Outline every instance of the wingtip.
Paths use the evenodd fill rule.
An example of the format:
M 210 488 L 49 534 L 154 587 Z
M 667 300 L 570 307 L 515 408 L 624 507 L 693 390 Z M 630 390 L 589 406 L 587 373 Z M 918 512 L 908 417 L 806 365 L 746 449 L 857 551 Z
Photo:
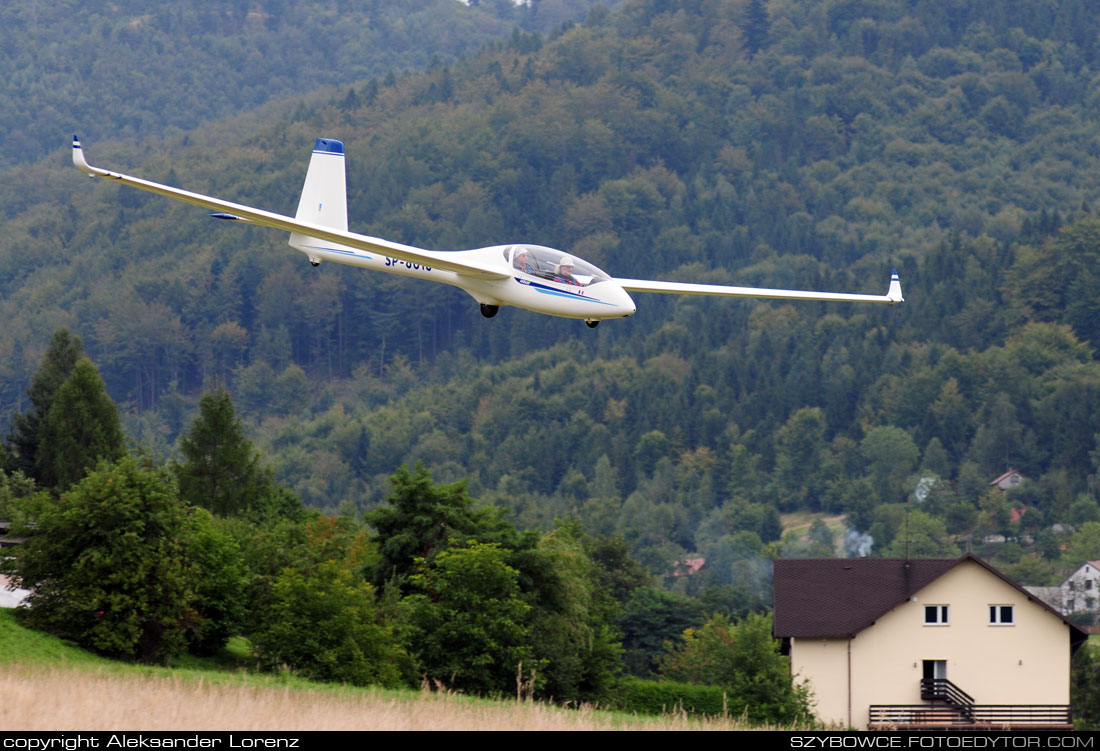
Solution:
M 96 176 L 96 172 L 88 163 L 85 157 L 78 135 L 74 134 L 72 145 L 73 150 L 72 155 L 74 165 L 83 172 L 91 176 Z

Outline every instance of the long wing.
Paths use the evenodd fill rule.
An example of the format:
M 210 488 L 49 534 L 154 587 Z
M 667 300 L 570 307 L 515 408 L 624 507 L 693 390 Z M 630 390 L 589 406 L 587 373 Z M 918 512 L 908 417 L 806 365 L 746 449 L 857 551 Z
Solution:
M 455 253 L 425 250 L 385 240 L 300 221 L 290 217 L 234 203 L 92 166 L 86 160 L 78 137 L 73 137 L 73 161 L 75 166 L 91 177 L 109 178 L 130 186 L 207 208 L 226 218 L 234 218 L 259 225 L 301 234 L 359 250 L 386 255 L 400 260 L 451 271 L 464 276 L 486 279 L 504 279 L 509 277 L 509 273 L 468 258 L 457 258 Z
M 898 273 L 894 268 L 886 295 L 875 295 L 789 290 L 657 281 L 648 280 L 614 279 L 613 281 L 629 292 L 640 292 L 699 295 L 711 295 L 784 299 L 866 302 L 894 304 L 904 302 Z

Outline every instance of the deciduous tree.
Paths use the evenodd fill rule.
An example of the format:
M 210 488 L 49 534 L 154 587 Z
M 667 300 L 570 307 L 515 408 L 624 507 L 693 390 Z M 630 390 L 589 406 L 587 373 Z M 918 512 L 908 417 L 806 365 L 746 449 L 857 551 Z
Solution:
M 735 624 L 722 615 L 713 616 L 702 628 L 685 630 L 682 644 L 672 645 L 661 661 L 661 674 L 674 680 L 724 686 L 730 691 L 730 706 L 734 714 L 744 711 L 751 722 L 788 724 L 811 717 L 811 695 L 808 687 L 792 680 L 788 659 L 780 654 L 778 642 L 772 638 L 772 617 L 751 612 L 745 619 Z
M 32 626 L 46 630 L 102 653 L 149 662 L 161 661 L 183 650 L 186 631 L 200 618 L 195 606 L 201 570 L 191 548 L 194 520 L 178 497 L 171 477 L 164 471 L 140 466 L 136 460 L 127 457 L 114 464 L 105 462 L 57 500 L 42 507 L 35 520 L 34 534 L 14 551 L 14 556 L 0 560 L 0 568 L 11 575 L 17 585 L 31 590 L 24 616 Z

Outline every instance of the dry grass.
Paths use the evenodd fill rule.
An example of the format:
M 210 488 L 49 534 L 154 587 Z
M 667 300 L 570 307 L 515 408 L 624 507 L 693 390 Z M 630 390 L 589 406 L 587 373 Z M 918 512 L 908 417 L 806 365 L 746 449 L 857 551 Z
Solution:
M 532 702 L 487 701 L 445 693 L 380 691 L 372 689 L 332 691 L 191 680 L 172 675 L 115 674 L 67 668 L 17 665 L 0 665 L 0 727 L 7 731 L 144 730 L 267 731 L 352 730 L 631 730 L 741 729 L 733 720 L 696 721 L 680 716 L 657 718 L 636 717 L 585 709 L 569 710 Z

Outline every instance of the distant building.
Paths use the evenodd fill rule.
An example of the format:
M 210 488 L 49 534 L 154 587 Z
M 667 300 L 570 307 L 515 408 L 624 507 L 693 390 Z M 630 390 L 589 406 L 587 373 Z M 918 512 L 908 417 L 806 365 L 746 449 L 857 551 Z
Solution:
M 1088 638 L 1086 632 L 973 554 L 951 559 L 777 559 L 774 565 L 774 635 L 782 640 L 790 657 L 792 673 L 810 681 L 821 720 L 863 729 L 918 729 L 939 728 L 998 729 L 1027 728 L 1072 729 L 1069 695 L 1071 654 Z
M 990 486 L 995 486 L 1004 491 L 1014 488 L 1020 485 L 1026 478 L 1016 470 L 1011 469 L 989 483 Z
M 1065 579 L 1059 587 L 1029 587 L 1028 589 L 1045 602 L 1065 616 L 1073 615 L 1078 618 L 1084 615 L 1095 616 L 1100 615 L 1100 561 L 1087 561 Z

